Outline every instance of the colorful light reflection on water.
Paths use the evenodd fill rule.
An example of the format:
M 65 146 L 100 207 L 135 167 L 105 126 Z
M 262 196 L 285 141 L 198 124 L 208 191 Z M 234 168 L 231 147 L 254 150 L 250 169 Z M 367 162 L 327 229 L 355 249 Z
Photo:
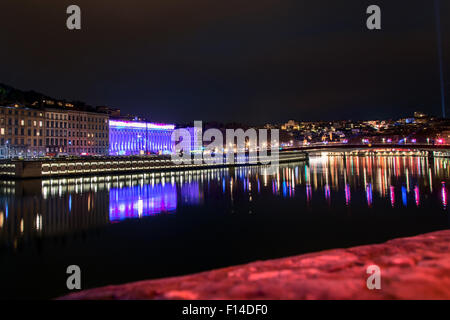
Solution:
M 152 215 L 164 212 L 172 212 L 176 210 L 177 204 L 177 198 L 176 187 L 171 184 L 160 185 L 160 184 L 156 186 L 146 185 L 139 185 L 126 188 L 111 188 L 109 194 L 109 206 L 110 210 L 109 217 L 111 221 L 123 220 L 127 218 L 137 218 L 145 216 Z
M 331 210 L 341 207 L 359 207 L 363 205 L 360 200 L 364 198 L 365 208 L 371 208 L 386 205 L 393 209 L 400 207 L 407 208 L 412 205 L 418 208 L 426 204 L 440 202 L 441 210 L 448 210 L 448 191 L 447 184 L 450 180 L 450 167 L 447 159 L 419 157 L 383 157 L 369 156 L 365 157 L 351 156 L 343 157 L 322 156 L 310 158 L 309 163 L 293 163 L 280 166 L 275 175 L 268 175 L 263 167 L 243 167 L 232 169 L 218 169 L 180 172 L 164 174 L 143 174 L 131 176 L 101 177 L 90 177 L 71 179 L 44 180 L 40 186 L 41 200 L 33 199 L 34 205 L 23 205 L 31 200 L 25 197 L 15 197 L 16 190 L 27 187 L 17 182 L 5 182 L 1 189 L 0 204 L 0 235 L 11 227 L 14 235 L 21 235 L 30 232 L 37 232 L 37 226 L 26 221 L 35 221 L 42 215 L 42 226 L 38 233 L 45 234 L 47 230 L 54 230 L 55 217 L 68 215 L 66 219 L 81 219 L 84 214 L 95 214 L 100 218 L 91 220 L 102 223 L 114 222 L 166 213 L 175 214 L 180 207 L 193 205 L 202 206 L 206 199 L 213 198 L 233 204 L 248 202 L 256 203 L 269 200 L 273 203 L 295 199 L 305 206 L 314 208 L 325 206 Z M 71 229 L 70 223 L 64 227 Z M 437 196 L 433 190 L 438 190 Z

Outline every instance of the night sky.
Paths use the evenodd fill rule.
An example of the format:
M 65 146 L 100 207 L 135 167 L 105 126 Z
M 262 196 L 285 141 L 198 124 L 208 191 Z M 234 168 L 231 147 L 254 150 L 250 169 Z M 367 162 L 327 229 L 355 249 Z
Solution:
M 81 100 L 93 105 L 107 105 L 120 108 L 124 112 L 141 114 L 155 121 L 190 122 L 194 120 L 259 123 L 296 120 L 394 118 L 410 115 L 417 110 L 440 115 L 440 92 L 433 0 L 370 0 L 313 0 L 123 0 L 0 0 L 0 82 L 25 90 L 35 90 L 54 97 Z M 450 101 L 450 1 L 442 0 L 442 32 L 447 95 Z M 366 7 L 373 3 L 382 8 L 382 31 L 369 31 L 366 27 Z M 69 31 L 66 27 L 66 7 L 71 4 L 80 5 L 82 12 L 82 31 Z

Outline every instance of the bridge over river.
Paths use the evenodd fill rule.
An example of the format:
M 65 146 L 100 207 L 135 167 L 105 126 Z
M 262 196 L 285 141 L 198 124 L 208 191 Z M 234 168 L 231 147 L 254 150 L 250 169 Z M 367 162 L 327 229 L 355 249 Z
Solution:
M 438 144 L 440 145 L 426 144 L 416 144 L 412 143 L 404 144 L 380 143 L 376 144 L 354 144 L 332 143 L 327 144 L 317 144 L 291 148 L 286 148 L 286 150 L 297 151 L 303 151 L 312 154 L 326 152 L 338 155 L 339 154 L 343 155 L 347 153 L 363 154 L 365 153 L 369 154 L 392 155 L 416 155 L 442 157 L 450 157 L 450 145 Z

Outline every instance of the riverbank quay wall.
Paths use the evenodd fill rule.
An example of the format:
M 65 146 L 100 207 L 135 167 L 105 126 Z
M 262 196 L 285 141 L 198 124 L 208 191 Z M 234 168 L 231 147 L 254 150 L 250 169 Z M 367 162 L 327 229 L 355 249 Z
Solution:
M 176 164 L 171 160 L 170 156 L 151 156 L 133 157 L 123 156 L 117 157 L 79 158 L 57 159 L 25 160 L 4 160 L 0 162 L 0 176 L 4 179 L 23 179 L 74 176 L 113 174 L 140 172 L 194 170 L 225 167 L 232 167 L 254 165 L 263 165 L 268 163 L 266 161 L 272 160 L 270 157 L 259 159 L 260 161 L 241 162 L 218 164 L 208 164 L 204 163 L 198 164 L 193 163 L 187 164 Z M 308 160 L 308 154 L 304 152 L 294 151 L 280 152 L 279 157 L 279 163 L 282 163 Z

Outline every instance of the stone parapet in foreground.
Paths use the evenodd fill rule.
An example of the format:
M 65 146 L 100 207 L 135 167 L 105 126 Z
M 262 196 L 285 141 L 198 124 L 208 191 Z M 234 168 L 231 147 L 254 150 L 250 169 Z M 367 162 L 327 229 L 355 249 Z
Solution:
M 395 239 L 382 244 L 360 246 L 347 249 L 337 249 L 273 260 L 252 262 L 248 264 L 219 269 L 186 276 L 142 281 L 121 285 L 104 287 L 77 292 L 60 299 L 450 299 L 450 229 L 408 238 Z M 365 282 L 369 276 L 366 272 L 367 267 L 374 264 L 381 268 L 381 290 L 368 290 Z

